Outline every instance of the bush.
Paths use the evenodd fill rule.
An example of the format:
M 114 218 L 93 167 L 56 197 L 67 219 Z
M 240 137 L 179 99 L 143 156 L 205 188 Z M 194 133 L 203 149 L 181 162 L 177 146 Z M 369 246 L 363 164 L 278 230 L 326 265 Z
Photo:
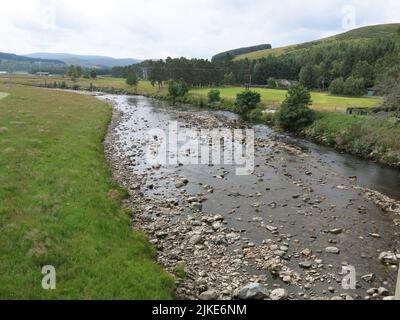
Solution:
M 220 102 L 221 98 L 220 95 L 220 91 L 218 90 L 212 90 L 208 92 L 208 100 L 210 104 L 213 103 Z
M 136 87 L 138 84 L 138 79 L 136 73 L 132 72 L 129 72 L 128 76 L 127 74 L 126 84 L 132 87 Z
M 189 89 L 187 85 L 184 81 L 180 80 L 182 81 L 169 81 L 168 86 L 168 91 L 169 95 L 172 100 L 172 104 L 174 105 L 176 101 L 176 99 L 180 97 L 184 97 L 189 91 Z
M 310 93 L 306 88 L 301 85 L 296 85 L 289 90 L 285 100 L 282 104 L 280 111 L 277 115 L 277 119 L 281 127 L 291 132 L 299 132 L 307 126 L 312 124 L 315 119 L 315 112 L 308 107 L 311 105 L 311 97 Z
M 62 89 L 66 89 L 67 87 L 67 85 L 65 81 L 62 81 L 59 86 L 61 90 Z
M 269 78 L 268 81 L 268 86 L 271 88 L 277 88 L 278 86 L 277 81 L 273 78 Z
M 246 115 L 252 110 L 256 108 L 257 106 L 261 101 L 261 95 L 257 92 L 252 91 L 248 90 L 246 90 L 241 93 L 237 94 L 235 109 L 236 112 L 242 115 Z
M 251 110 L 248 115 L 248 118 L 250 121 L 257 122 L 261 121 L 263 116 L 263 109 L 259 108 L 258 108 Z

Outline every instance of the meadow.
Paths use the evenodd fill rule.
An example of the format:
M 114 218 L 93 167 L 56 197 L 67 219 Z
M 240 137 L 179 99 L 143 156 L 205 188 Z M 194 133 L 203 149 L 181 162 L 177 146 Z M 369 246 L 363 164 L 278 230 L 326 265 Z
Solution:
M 42 85 L 65 81 L 68 86 L 76 85 L 82 88 L 88 88 L 91 84 L 98 88 L 115 89 L 120 89 L 125 90 L 130 93 L 136 93 L 148 95 L 166 95 L 167 91 L 166 86 L 160 89 L 156 86 L 152 86 L 149 81 L 140 81 L 136 89 L 130 87 L 125 83 L 125 79 L 109 77 L 99 77 L 96 79 L 87 79 L 81 78 L 74 82 L 67 78 L 57 77 L 51 77 L 47 78 L 31 76 L 12 76 L 11 83 L 18 83 L 28 85 Z M 312 92 L 313 109 L 320 111 L 345 112 L 347 108 L 366 108 L 375 107 L 381 104 L 382 100 L 379 98 L 361 98 L 334 96 L 328 93 L 318 92 Z M 260 93 L 263 105 L 267 108 L 272 109 L 277 109 L 285 98 L 287 91 L 276 89 L 252 88 L 252 90 Z M 221 93 L 221 97 L 234 103 L 237 94 L 243 91 L 244 87 L 220 87 L 216 88 L 210 88 L 194 89 L 190 90 L 190 94 L 194 96 L 206 98 L 208 93 L 211 89 L 218 89 Z M 9 77 L 0 77 L 0 83 L 10 83 Z
M 342 112 L 351 107 L 356 108 L 363 107 L 368 108 L 377 106 L 381 103 L 381 99 L 377 98 L 358 98 L 334 96 L 327 93 L 316 92 L 312 92 L 313 108 L 320 111 L 340 111 Z M 286 90 L 255 88 L 250 89 L 259 93 L 260 93 L 263 105 L 269 108 L 275 109 L 278 108 L 286 96 L 287 92 Z M 226 88 L 214 88 L 220 90 L 222 99 L 223 98 L 235 100 L 237 94 L 244 90 L 243 88 L 233 87 Z M 191 90 L 191 93 L 196 95 L 207 96 L 210 89 L 199 89 L 195 90 Z
M 122 209 L 121 202 L 128 195 L 114 183 L 110 169 L 105 159 L 102 144 L 111 115 L 111 106 L 92 97 L 68 92 L 54 91 L 27 86 L 0 84 L 0 92 L 9 93 L 0 102 L 0 299 L 172 299 L 174 279 L 154 262 L 156 253 L 144 234 L 132 230 L 131 218 L 132 210 Z M 55 266 L 57 274 L 57 290 L 42 290 L 42 268 L 45 264 Z

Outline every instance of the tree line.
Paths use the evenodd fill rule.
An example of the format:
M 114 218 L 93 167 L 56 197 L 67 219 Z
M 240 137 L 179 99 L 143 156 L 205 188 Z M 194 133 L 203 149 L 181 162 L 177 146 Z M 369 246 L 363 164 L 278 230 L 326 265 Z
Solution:
M 68 77 L 73 81 L 75 81 L 80 78 L 82 77 L 86 79 L 96 79 L 98 74 L 98 72 L 96 68 L 84 68 L 79 65 L 70 65 L 67 70 L 66 75 Z
M 116 67 L 112 69 L 112 75 L 116 77 L 122 77 L 127 78 L 130 73 L 135 73 L 139 78 L 148 80 L 154 85 L 163 86 L 166 81 L 173 80 L 177 81 L 181 80 L 185 81 L 188 86 L 193 87 L 202 87 L 239 84 L 248 83 L 251 77 L 251 62 L 247 60 L 234 61 L 230 60 L 220 61 L 211 61 L 203 59 L 169 58 L 165 60 L 160 60 L 156 61 L 148 60 L 139 64 L 125 67 Z
M 276 79 L 283 79 L 298 82 L 308 89 L 328 90 L 332 93 L 339 95 L 360 96 L 366 94 L 366 89 L 375 85 L 387 58 L 398 50 L 396 40 L 388 38 L 381 39 L 368 39 L 338 42 L 318 45 L 297 50 L 278 56 L 271 55 L 257 60 L 251 60 L 245 59 L 236 61 L 230 58 L 223 60 L 215 60 L 176 58 L 168 58 L 164 60 L 148 60 L 136 65 L 124 67 L 116 67 L 112 69 L 112 76 L 127 78 L 129 74 L 134 73 L 139 79 L 147 79 L 155 86 L 162 87 L 167 80 L 183 81 L 190 87 L 204 87 L 226 85 L 260 85 L 274 87 L 278 86 Z

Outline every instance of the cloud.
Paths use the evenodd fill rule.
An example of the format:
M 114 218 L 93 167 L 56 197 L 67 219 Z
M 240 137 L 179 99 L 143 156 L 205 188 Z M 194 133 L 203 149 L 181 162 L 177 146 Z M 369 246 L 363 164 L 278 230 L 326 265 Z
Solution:
M 0 51 L 17 53 L 21 54 L 42 51 L 106 55 L 118 57 L 153 58 L 177 57 L 181 56 L 210 58 L 215 53 L 233 48 L 271 42 L 274 47 L 306 41 L 345 31 L 342 23 L 344 16 L 342 9 L 347 5 L 354 9 L 356 26 L 381 23 L 400 22 L 400 3 L 396 0 L 327 0 L 323 1 L 309 0 L 298 1 L 292 0 L 271 1 L 259 0 L 149 0 L 145 1 L 133 0 L 14 0 L 3 3 L 0 13 Z

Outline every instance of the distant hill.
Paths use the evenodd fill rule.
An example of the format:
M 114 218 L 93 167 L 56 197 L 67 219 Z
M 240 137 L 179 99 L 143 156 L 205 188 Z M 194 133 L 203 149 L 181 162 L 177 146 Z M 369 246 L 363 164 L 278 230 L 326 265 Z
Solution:
M 134 64 L 140 63 L 141 61 L 137 59 L 116 59 L 111 57 L 103 56 L 80 55 L 60 53 L 34 53 L 26 56 L 31 58 L 52 59 L 60 60 L 69 65 L 73 64 L 78 65 L 89 68 L 107 68 L 109 69 L 118 66 L 126 66 Z
M 212 57 L 213 62 L 214 61 L 222 61 L 227 59 L 234 58 L 240 55 L 247 54 L 256 51 L 271 49 L 273 47 L 269 44 L 264 44 L 260 45 L 248 47 L 245 47 L 231 50 L 221 53 L 218 54 Z
M 64 62 L 54 59 L 43 59 L 27 57 L 8 53 L 0 53 L 0 71 L 17 72 L 19 71 L 24 72 L 34 73 L 39 71 L 43 71 L 55 73 L 64 73 L 67 67 L 67 66 Z
M 359 41 L 371 39 L 384 38 L 392 37 L 398 33 L 400 29 L 400 23 L 395 24 L 387 24 L 363 27 L 330 37 L 314 41 L 277 48 L 269 49 L 255 50 L 235 56 L 235 60 L 245 59 L 246 58 L 254 60 L 270 55 L 274 55 L 276 56 L 301 50 L 317 46 L 321 46 L 337 42 Z

